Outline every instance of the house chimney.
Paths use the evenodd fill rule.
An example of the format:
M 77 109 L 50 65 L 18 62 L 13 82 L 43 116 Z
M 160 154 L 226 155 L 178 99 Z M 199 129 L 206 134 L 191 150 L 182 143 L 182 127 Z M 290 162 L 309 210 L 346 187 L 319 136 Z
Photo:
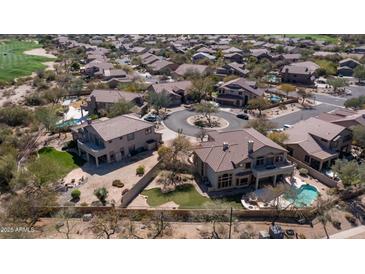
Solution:
M 225 151 L 229 148 L 229 144 L 227 142 L 223 142 L 223 151 Z
M 250 140 L 248 142 L 248 152 L 250 155 L 253 151 L 254 141 Z

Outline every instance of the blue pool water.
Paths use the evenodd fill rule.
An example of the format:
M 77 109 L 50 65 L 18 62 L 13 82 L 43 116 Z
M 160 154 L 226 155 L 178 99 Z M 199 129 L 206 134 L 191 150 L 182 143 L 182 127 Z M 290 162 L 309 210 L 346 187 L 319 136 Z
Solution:
M 271 102 L 276 103 L 280 102 L 281 100 L 281 98 L 280 97 L 276 95 L 272 95 L 270 98 Z
M 319 194 L 316 188 L 308 184 L 304 185 L 303 185 L 298 189 L 296 189 L 294 197 L 290 197 L 286 199 L 291 203 L 295 203 L 293 204 L 297 207 L 302 207 L 311 206 L 312 203 L 317 199 Z

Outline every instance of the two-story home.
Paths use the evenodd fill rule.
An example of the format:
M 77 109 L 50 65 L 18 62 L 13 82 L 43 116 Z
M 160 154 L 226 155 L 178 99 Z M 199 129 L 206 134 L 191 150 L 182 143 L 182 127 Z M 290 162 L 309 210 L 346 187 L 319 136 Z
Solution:
M 317 118 L 312 117 L 306 120 L 303 120 L 293 125 L 293 127 L 286 130 L 285 132 L 288 136 L 288 140 L 284 142 L 286 148 L 291 156 L 307 164 L 317 170 L 321 170 L 329 168 L 333 164 L 335 160 L 342 156 L 342 154 L 350 151 L 352 140 L 352 131 L 346 128 L 346 127 L 322 120 Z
M 319 67 L 320 69 L 319 65 L 315 64 L 316 63 L 309 61 L 305 61 L 307 62 L 303 62 L 293 63 L 289 65 L 284 66 L 281 71 L 281 78 L 282 82 L 287 83 L 301 84 L 308 85 L 313 85 L 315 78 L 315 72 Z
M 217 102 L 223 105 L 227 105 L 241 107 L 247 105 L 248 101 L 254 98 L 259 97 L 264 95 L 264 89 L 258 88 L 256 81 L 249 81 L 243 78 L 238 78 L 227 82 L 218 88 Z
M 186 96 L 188 91 L 191 87 L 192 86 L 192 82 L 188 80 L 184 80 L 186 81 L 180 81 L 163 83 L 153 84 L 148 87 L 146 93 L 158 93 L 167 92 L 167 96 L 169 97 L 170 104 L 169 102 L 169 107 L 179 106 L 180 105 L 186 101 Z
M 104 111 L 108 111 L 114 104 L 120 102 L 118 101 L 124 100 L 133 104 L 139 107 L 143 105 L 143 95 L 139 93 L 122 91 L 118 90 L 97 89 L 93 90 L 86 100 L 88 112 L 92 114 L 97 113 Z
M 294 169 L 294 165 L 287 161 L 287 150 L 282 147 L 252 128 L 243 129 L 221 132 L 216 131 L 208 133 L 208 141 L 202 143 L 194 150 L 193 159 L 196 170 L 202 180 L 208 187 L 208 192 L 253 186 L 257 189 L 261 184 L 266 183 L 274 184 L 286 176 L 292 175 Z
M 122 160 L 143 151 L 156 149 L 161 141 L 161 134 L 155 132 L 154 124 L 129 115 L 122 115 L 110 119 L 104 118 L 92 121 L 90 120 L 80 125 L 76 126 L 71 129 L 74 141 L 76 141 L 79 156 L 89 162 L 95 163 L 97 167 L 102 163 L 110 163 Z

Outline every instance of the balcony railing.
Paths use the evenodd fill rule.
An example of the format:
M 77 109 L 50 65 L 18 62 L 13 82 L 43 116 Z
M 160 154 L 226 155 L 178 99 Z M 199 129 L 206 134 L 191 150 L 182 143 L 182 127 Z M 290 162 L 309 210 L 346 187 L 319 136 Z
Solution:
M 277 163 L 269 165 L 267 165 L 257 166 L 252 169 L 253 174 L 257 177 L 261 177 L 278 175 L 283 174 L 289 174 L 293 172 L 294 168 L 295 165 L 289 162 L 284 162 L 280 163 Z

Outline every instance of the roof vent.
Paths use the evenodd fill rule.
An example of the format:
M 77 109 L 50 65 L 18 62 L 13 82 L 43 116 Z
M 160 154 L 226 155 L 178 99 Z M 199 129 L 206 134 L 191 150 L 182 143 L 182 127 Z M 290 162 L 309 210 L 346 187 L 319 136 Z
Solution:
M 227 142 L 223 142 L 223 151 L 225 151 L 229 149 L 229 144 Z

